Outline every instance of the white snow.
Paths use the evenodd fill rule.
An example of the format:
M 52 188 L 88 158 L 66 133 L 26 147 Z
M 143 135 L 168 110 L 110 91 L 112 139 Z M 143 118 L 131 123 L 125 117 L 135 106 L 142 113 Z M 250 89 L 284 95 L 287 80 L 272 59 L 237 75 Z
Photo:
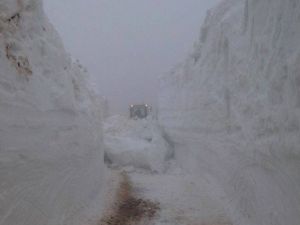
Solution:
M 104 181 L 104 171 L 101 120 L 102 116 L 101 107 L 103 100 L 98 98 L 90 89 L 86 79 L 87 75 L 81 66 L 72 62 L 64 50 L 62 43 L 56 32 L 45 17 L 40 0 L 0 0 L 0 181 L 0 225 L 7 225 L 71 225 L 81 224 L 86 219 L 92 205 L 97 206 L 98 210 L 94 209 L 98 214 L 101 206 L 101 192 Z
M 79 63 L 73 63 L 65 51 L 59 37 L 44 15 L 41 0 L 0 0 L 0 225 L 82 225 L 92 218 L 96 221 L 104 202 L 103 193 L 105 181 L 104 152 L 107 160 L 113 167 L 132 168 L 131 177 L 140 194 L 161 202 L 161 215 L 154 222 L 158 224 L 176 224 L 299 225 L 300 217 L 300 47 L 300 2 L 296 0 L 225 0 L 214 9 L 209 11 L 196 47 L 183 64 L 176 67 L 172 73 L 162 78 L 159 105 L 159 119 L 131 120 L 121 116 L 107 117 L 108 104 L 93 92 L 85 71 Z M 150 173 L 138 169 L 144 169 L 159 173 Z M 167 161 L 174 156 L 177 162 Z M 101 128 L 104 123 L 104 136 Z
M 226 215 L 226 211 L 223 207 L 222 202 L 222 189 L 218 189 L 218 185 L 215 185 L 212 179 L 208 176 L 203 179 L 195 180 L 193 176 L 183 171 L 179 171 L 175 172 L 173 169 L 168 170 L 166 174 L 133 173 L 130 173 L 130 178 L 134 185 L 135 194 L 145 199 L 150 199 L 155 202 L 159 202 L 160 210 L 157 215 L 150 224 L 161 225 L 188 225 L 192 224 L 231 225 L 231 221 Z
M 154 172 L 163 172 L 166 168 L 166 160 L 172 156 L 172 149 L 163 137 L 163 133 L 159 127 L 156 120 L 149 118 L 138 120 L 129 119 L 123 116 L 117 115 L 108 118 L 104 124 L 104 140 L 106 148 L 105 154 L 106 156 L 106 160 L 111 163 L 115 167 L 131 167 L 150 170 Z
M 194 50 L 183 64 L 176 67 L 172 73 L 162 78 L 159 108 L 159 121 L 175 145 L 175 156 L 179 164 L 193 175 L 195 180 L 201 180 L 207 176 L 214 177 L 216 183 L 225 193 L 222 203 L 228 216 L 234 224 L 251 225 L 280 225 L 285 224 L 298 225 L 300 220 L 300 76 L 300 2 L 296 0 L 225 0 L 214 9 L 209 11 L 198 41 Z

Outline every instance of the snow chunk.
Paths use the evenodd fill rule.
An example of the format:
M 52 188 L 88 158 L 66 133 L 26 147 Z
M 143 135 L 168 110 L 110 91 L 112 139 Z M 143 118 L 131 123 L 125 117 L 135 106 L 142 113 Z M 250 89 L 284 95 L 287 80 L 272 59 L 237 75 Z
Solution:
M 114 166 L 118 166 L 125 167 L 132 166 L 136 168 L 148 169 L 154 172 L 163 172 L 165 169 L 165 161 L 172 156 L 172 151 L 170 147 L 163 137 L 163 133 L 156 121 L 150 118 L 139 120 L 133 120 L 117 115 L 108 118 L 104 124 L 104 137 L 106 148 L 106 161 L 110 163 Z

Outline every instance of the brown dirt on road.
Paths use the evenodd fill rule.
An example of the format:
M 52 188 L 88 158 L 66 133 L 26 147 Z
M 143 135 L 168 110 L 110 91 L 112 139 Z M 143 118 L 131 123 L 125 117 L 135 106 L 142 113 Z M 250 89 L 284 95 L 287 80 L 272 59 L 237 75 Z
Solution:
M 112 213 L 102 219 L 97 225 L 133 225 L 137 224 L 143 220 L 146 219 L 150 220 L 155 216 L 160 209 L 159 203 L 148 200 L 142 199 L 143 198 L 138 198 L 134 195 L 131 181 L 126 173 L 122 173 L 122 181 L 118 190 L 117 196 L 117 200 L 115 205 L 113 208 Z

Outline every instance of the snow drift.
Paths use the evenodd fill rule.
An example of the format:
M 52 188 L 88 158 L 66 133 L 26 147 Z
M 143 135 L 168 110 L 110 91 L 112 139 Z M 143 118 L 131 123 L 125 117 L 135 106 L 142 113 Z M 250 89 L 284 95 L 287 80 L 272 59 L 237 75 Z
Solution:
M 108 118 L 104 124 L 104 130 L 105 154 L 106 161 L 114 167 L 130 167 L 150 170 L 154 172 L 163 172 L 166 168 L 166 160 L 172 157 L 172 149 L 163 137 L 163 133 L 159 127 L 156 120 L 150 118 L 139 120 L 128 119 L 122 116 L 117 115 Z
M 85 79 L 86 74 L 80 65 L 72 63 L 69 56 L 65 52 L 59 37 L 45 17 L 40 0 L 0 0 L 0 7 L 0 171 L 0 225 L 39 225 L 80 224 L 93 200 L 100 200 L 103 176 L 103 156 L 100 124 L 101 112 L 101 103 L 89 89 Z
M 162 78 L 160 100 L 160 122 L 175 144 L 175 156 L 183 167 L 196 174 L 198 180 L 206 176 L 214 177 L 227 195 L 224 203 L 234 224 L 298 225 L 300 220 L 300 54 L 300 2 L 296 0 L 227 0 L 220 3 L 216 8 L 209 11 L 196 46 L 194 50 L 182 65 L 177 66 L 171 74 Z

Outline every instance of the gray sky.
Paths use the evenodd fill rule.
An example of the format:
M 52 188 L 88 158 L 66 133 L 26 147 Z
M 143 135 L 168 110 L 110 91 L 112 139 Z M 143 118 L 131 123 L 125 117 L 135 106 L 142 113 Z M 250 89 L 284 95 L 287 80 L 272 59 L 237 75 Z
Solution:
M 44 0 L 46 13 L 61 35 L 66 48 L 71 54 L 73 58 L 77 58 L 87 68 L 98 88 L 98 92 L 107 97 L 110 103 L 110 107 L 113 112 L 127 112 L 128 104 L 145 103 L 155 104 L 158 90 L 158 77 L 168 72 L 174 65 L 183 60 L 192 48 L 193 44 L 198 37 L 207 10 L 216 4 L 220 0 Z

